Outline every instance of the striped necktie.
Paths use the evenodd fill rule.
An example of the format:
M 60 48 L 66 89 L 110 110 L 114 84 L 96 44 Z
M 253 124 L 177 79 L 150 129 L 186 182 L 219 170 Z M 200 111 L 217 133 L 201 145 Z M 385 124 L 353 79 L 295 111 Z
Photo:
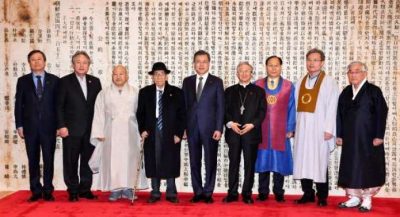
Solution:
M 157 120 L 156 125 L 159 130 L 162 130 L 163 125 L 162 114 L 163 107 L 162 100 L 163 91 L 159 90 L 158 93 L 158 101 L 157 99 L 158 107 L 158 116 Z
M 43 87 L 41 79 L 41 76 L 36 76 L 37 82 L 36 91 L 37 97 L 38 95 L 39 101 L 42 97 L 43 93 Z

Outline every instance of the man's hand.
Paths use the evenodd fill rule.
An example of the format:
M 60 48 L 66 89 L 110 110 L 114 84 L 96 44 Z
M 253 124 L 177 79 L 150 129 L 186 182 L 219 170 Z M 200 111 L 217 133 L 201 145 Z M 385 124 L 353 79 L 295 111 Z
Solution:
M 235 133 L 240 134 L 241 131 L 240 126 L 242 126 L 238 123 L 234 122 L 232 122 L 230 126 L 231 126 L 231 128 Z
M 65 137 L 69 136 L 69 133 L 67 128 L 65 127 L 58 129 L 58 135 L 63 138 L 67 138 Z
M 147 131 L 143 131 L 141 135 L 141 139 L 143 140 L 147 138 L 149 134 L 148 133 Z
M 292 138 L 294 136 L 294 132 L 288 132 L 286 135 L 287 138 Z
M 181 140 L 178 136 L 174 135 L 174 143 L 176 144 L 180 142 Z
M 17 132 L 20 138 L 24 139 L 24 136 L 23 127 L 19 127 L 18 129 L 17 127 Z
M 217 141 L 219 141 L 221 137 L 221 132 L 217 130 L 215 132 L 214 130 L 213 137 L 212 138 Z
M 333 136 L 331 133 L 325 132 L 324 133 L 324 140 L 327 141 L 325 140 L 329 140 L 334 137 Z
M 240 135 L 243 135 L 247 133 L 254 128 L 254 125 L 250 123 L 243 125 L 243 129 L 241 130 Z
M 336 144 L 339 146 L 343 145 L 343 141 L 342 138 L 337 138 L 336 140 Z
M 373 143 L 373 144 L 375 147 L 378 146 L 382 145 L 384 140 L 379 138 L 374 138 Z

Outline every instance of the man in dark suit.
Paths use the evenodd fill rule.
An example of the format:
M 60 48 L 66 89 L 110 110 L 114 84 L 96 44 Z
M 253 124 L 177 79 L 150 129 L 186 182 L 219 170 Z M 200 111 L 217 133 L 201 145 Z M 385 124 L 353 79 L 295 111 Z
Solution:
M 208 73 L 210 64 L 210 56 L 206 51 L 200 50 L 195 53 L 193 63 L 196 74 L 188 77 L 184 79 L 182 88 L 184 93 L 187 115 L 187 135 L 189 147 L 191 174 L 192 184 L 194 192 L 194 196 L 190 201 L 194 203 L 204 200 L 207 203 L 213 203 L 212 195 L 214 190 L 216 175 L 217 156 L 218 146 L 218 141 L 220 140 L 223 128 L 224 112 L 224 96 L 223 83 L 221 79 Z M 201 170 L 202 152 L 202 147 L 204 147 L 204 153 L 206 175 L 204 187 L 202 184 Z
M 93 76 L 87 74 L 90 64 L 90 58 L 86 52 L 82 51 L 78 51 L 72 57 L 72 63 L 74 72 L 60 79 L 60 83 L 57 106 L 58 133 L 63 139 L 63 159 L 64 179 L 69 195 L 69 202 L 78 201 L 78 196 L 82 198 L 93 199 L 98 198 L 91 193 L 92 178 L 92 172 L 88 166 L 88 162 L 94 149 L 89 140 L 94 111 L 94 106 L 97 95 L 101 89 L 101 84 L 99 79 Z M 78 176 L 78 158 L 80 160 L 79 177 Z
M 251 83 L 253 67 L 247 62 L 241 62 L 237 67 L 237 76 L 240 84 L 236 84 L 226 89 L 225 94 L 225 118 L 226 128 L 225 137 L 229 147 L 229 187 L 228 194 L 222 201 L 226 203 L 232 202 L 238 200 L 239 170 L 241 154 L 243 149 L 244 163 L 244 180 L 242 188 L 242 199 L 244 203 L 250 204 L 255 203 L 251 197 L 254 180 L 255 166 L 255 162 L 257 158 L 258 145 L 261 141 L 262 137 L 261 128 L 261 124 L 265 116 L 266 105 L 265 100 L 265 93 L 263 89 Z
M 54 157 L 56 138 L 56 94 L 59 78 L 45 71 L 46 61 L 46 56 L 41 50 L 33 50 L 28 55 L 28 61 L 32 72 L 19 78 L 17 84 L 15 100 L 15 119 L 18 135 L 25 140 L 26 149 L 29 163 L 29 169 L 30 189 L 32 194 L 28 201 L 33 202 L 42 198 L 47 201 L 54 201 L 53 195 L 54 187 L 52 183 L 54 170 Z M 40 169 L 39 165 L 40 159 L 40 150 L 42 150 L 43 164 L 43 187 L 40 181 Z
M 167 83 L 169 71 L 163 62 L 158 62 L 153 65 L 152 69 L 149 73 L 152 77 L 154 84 L 142 88 L 139 92 L 139 96 L 137 114 L 139 129 L 142 139 L 145 139 L 144 147 L 145 163 L 145 169 L 147 177 L 151 178 L 152 189 L 150 198 L 148 200 L 149 203 L 154 203 L 160 200 L 161 195 L 160 188 L 160 183 L 161 179 L 166 179 L 167 183 L 166 196 L 167 201 L 174 203 L 178 203 L 177 192 L 175 182 L 175 178 L 180 177 L 180 153 L 181 141 L 185 127 L 185 105 L 182 90 Z

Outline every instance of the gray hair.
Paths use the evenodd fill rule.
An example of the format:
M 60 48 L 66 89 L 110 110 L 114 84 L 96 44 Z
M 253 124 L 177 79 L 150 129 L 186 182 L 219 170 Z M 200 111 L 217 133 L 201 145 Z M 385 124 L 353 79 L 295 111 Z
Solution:
M 368 68 L 367 68 L 366 64 L 360 61 L 355 61 L 351 62 L 347 67 L 347 70 L 351 70 L 349 69 L 354 65 L 360 65 L 362 66 L 361 71 L 364 72 L 368 72 Z
M 252 72 L 253 72 L 253 68 L 254 69 L 252 65 L 247 61 L 243 61 L 239 62 L 239 63 L 236 68 L 236 72 L 240 66 L 245 65 L 246 65 L 250 67 Z
M 89 63 L 90 66 L 91 62 L 91 59 L 89 55 L 84 51 L 78 51 L 74 54 L 73 55 L 71 59 L 73 65 L 74 63 L 75 58 L 81 55 L 88 59 Z

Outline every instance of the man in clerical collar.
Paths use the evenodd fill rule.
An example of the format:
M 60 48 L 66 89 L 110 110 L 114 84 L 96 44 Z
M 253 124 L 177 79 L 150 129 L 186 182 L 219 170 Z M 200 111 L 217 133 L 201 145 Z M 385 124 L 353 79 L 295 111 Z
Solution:
M 265 98 L 265 93 L 262 88 L 250 83 L 253 71 L 253 67 L 247 62 L 240 62 L 237 67 L 237 75 L 239 83 L 230 87 L 225 90 L 225 122 L 226 128 L 225 137 L 229 147 L 229 185 L 228 194 L 222 201 L 226 203 L 232 202 L 238 200 L 239 172 L 240 161 L 242 150 L 244 159 L 244 179 L 242 189 L 242 201 L 247 204 L 251 204 L 254 202 L 251 196 L 254 181 L 255 163 L 257 156 L 257 151 L 258 145 L 261 141 L 261 124 L 265 116 L 266 107 Z
M 342 147 L 339 171 L 338 185 L 346 190 L 346 194 L 349 199 L 339 204 L 340 208 L 358 208 L 360 212 L 369 212 L 372 208 L 372 196 L 378 193 L 380 189 L 385 183 L 386 170 L 385 169 L 385 160 L 384 139 L 388 109 L 385 99 L 380 88 L 372 84 L 367 81 L 367 67 L 363 62 L 356 61 L 349 64 L 347 74 L 350 84 L 344 89 L 340 95 L 337 116 L 337 139 L 336 143 Z
M 300 179 L 302 188 L 304 193 L 302 197 L 294 202 L 298 204 L 303 204 L 315 201 L 315 191 L 312 184 L 316 182 L 317 195 L 318 199 L 317 206 L 327 206 L 328 189 L 328 175 L 329 153 L 335 148 L 336 118 L 337 103 L 339 92 L 337 82 L 330 76 L 322 70 L 325 62 L 325 56 L 324 52 L 315 48 L 307 52 L 306 59 L 307 75 L 296 83 L 296 92 L 295 94 L 297 106 L 297 112 L 294 148 L 294 168 L 293 175 L 294 179 Z

